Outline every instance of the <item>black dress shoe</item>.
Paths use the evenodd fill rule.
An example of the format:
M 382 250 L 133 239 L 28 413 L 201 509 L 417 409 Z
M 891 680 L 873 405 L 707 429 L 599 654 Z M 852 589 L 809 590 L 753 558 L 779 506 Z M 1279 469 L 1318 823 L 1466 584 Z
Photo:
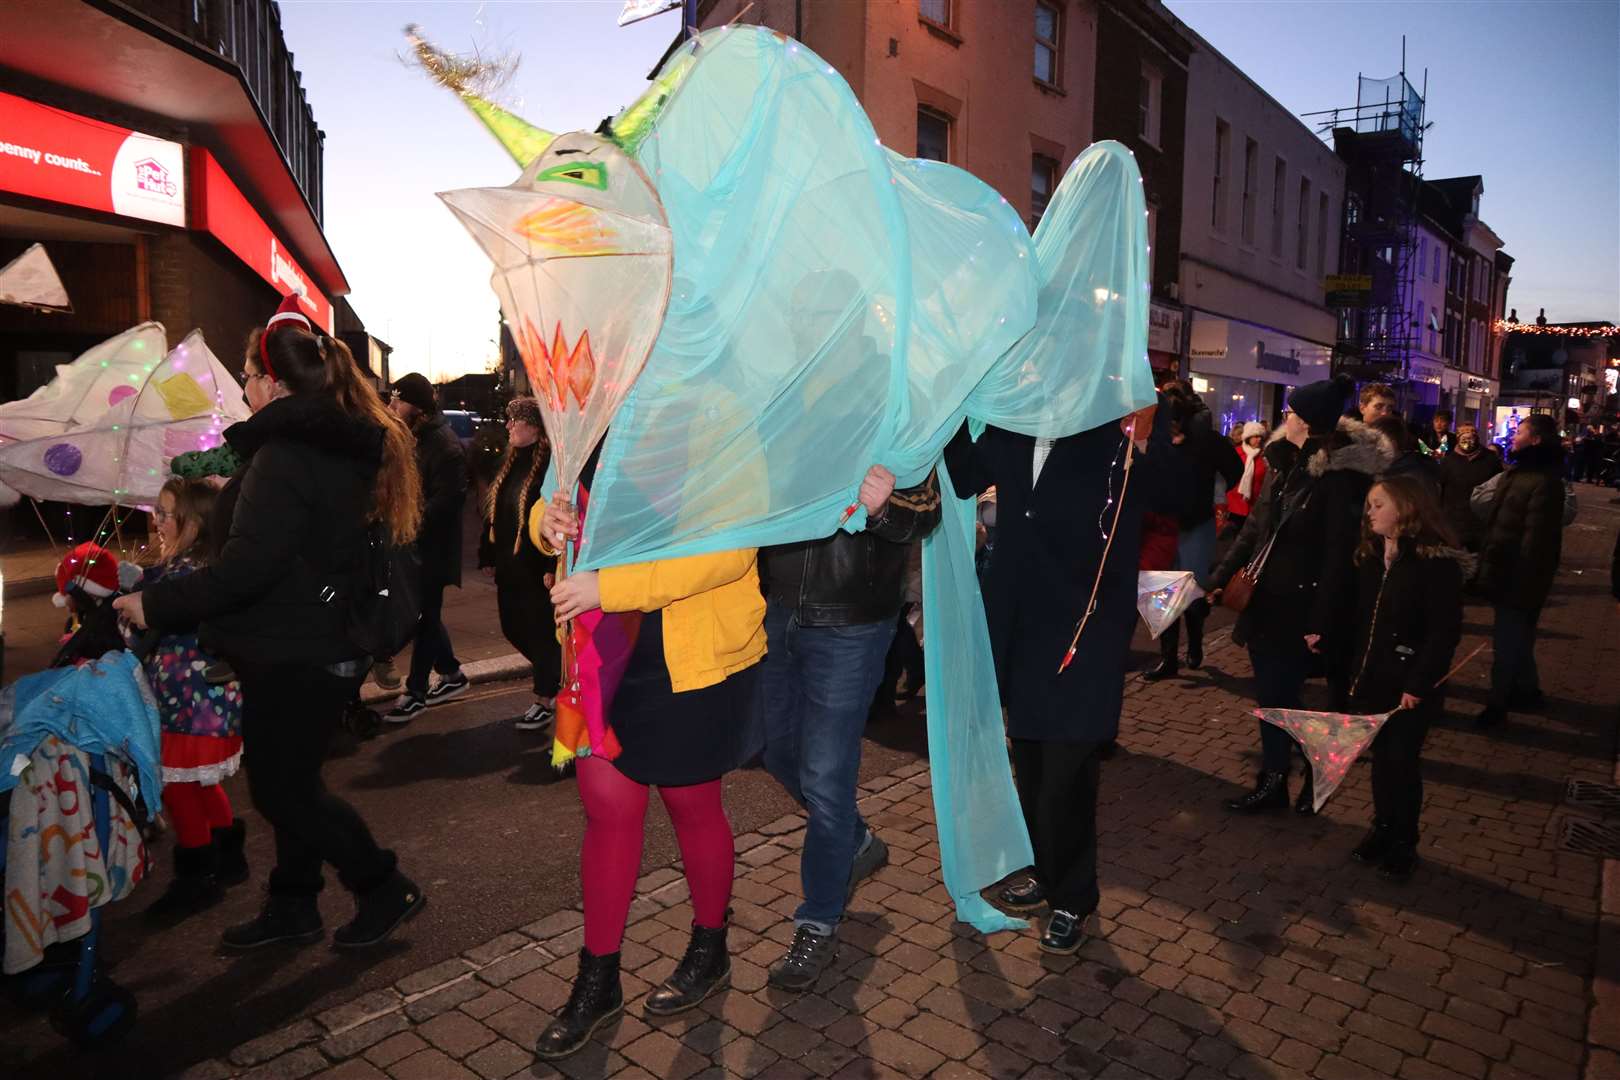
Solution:
M 694 924 L 689 944 L 680 965 L 664 983 L 650 992 L 644 1002 L 644 1012 L 656 1016 L 673 1015 L 694 1008 L 714 993 L 729 985 L 731 969 L 727 944 L 727 926 L 705 928 Z
M 1384 856 L 1378 871 L 1380 876 L 1396 882 L 1404 882 L 1412 876 L 1418 861 L 1415 842 L 1393 841 Z
M 1204 657 L 1201 646 L 1197 647 L 1189 644 L 1186 661 L 1187 667 L 1193 670 L 1199 670 L 1203 667 Z
M 1148 682 L 1155 682 L 1174 677 L 1180 672 L 1177 663 L 1171 660 L 1162 660 L 1156 666 L 1141 673 L 1141 680 Z
M 246 923 L 228 928 L 222 935 L 222 944 L 229 950 L 244 951 L 279 943 L 306 944 L 319 940 L 325 934 L 315 895 L 271 894 L 267 897 L 258 917 Z
M 1262 772 L 1258 777 L 1255 788 L 1246 795 L 1228 800 L 1224 804 L 1229 811 L 1236 813 L 1250 814 L 1279 809 L 1286 809 L 1289 804 L 1286 775 L 1281 772 Z
M 1307 767 L 1302 785 L 1294 804 L 1294 809 L 1297 814 L 1304 816 L 1314 815 L 1316 811 L 1314 801 L 1314 786 L 1313 775 Z
M 1478 729 L 1484 730 L 1494 728 L 1503 723 L 1507 717 L 1507 713 L 1505 709 L 1495 706 L 1487 706 L 1474 718 L 1474 726 Z
M 579 970 L 569 999 L 560 1014 L 539 1036 L 536 1046 L 537 1057 L 550 1060 L 569 1056 L 583 1047 L 600 1026 L 623 1010 L 623 999 L 618 952 L 597 956 L 582 948 L 579 954 Z
M 997 895 L 998 904 L 1006 910 L 1019 913 L 1037 910 L 1046 905 L 1047 897 L 1044 888 L 1034 878 L 1027 878 L 1005 888 Z
M 1039 948 L 1044 952 L 1060 955 L 1071 955 L 1078 951 L 1084 939 L 1082 928 L 1083 919 L 1069 912 L 1061 910 L 1054 910 L 1038 942 Z
M 1393 842 L 1393 833 L 1388 823 L 1376 819 L 1358 846 L 1351 851 L 1351 858 L 1362 863 L 1375 863 L 1380 861 L 1389 850 Z
M 369 947 L 383 942 L 401 925 L 418 914 L 427 901 L 418 885 L 396 870 L 379 885 L 358 896 L 357 910 L 354 919 L 334 933 L 334 947 L 346 949 Z

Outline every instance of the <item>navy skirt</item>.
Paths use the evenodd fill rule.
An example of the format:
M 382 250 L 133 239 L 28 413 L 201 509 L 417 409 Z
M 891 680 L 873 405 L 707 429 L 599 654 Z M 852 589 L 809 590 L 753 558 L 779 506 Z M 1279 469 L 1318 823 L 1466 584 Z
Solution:
M 714 685 L 684 692 L 674 692 L 665 660 L 661 611 L 644 614 L 630 659 L 613 702 L 611 723 L 623 750 L 614 764 L 627 778 L 648 786 L 685 786 L 714 780 L 752 760 L 763 748 L 755 744 L 763 727 L 756 720 L 761 702 L 758 663 Z

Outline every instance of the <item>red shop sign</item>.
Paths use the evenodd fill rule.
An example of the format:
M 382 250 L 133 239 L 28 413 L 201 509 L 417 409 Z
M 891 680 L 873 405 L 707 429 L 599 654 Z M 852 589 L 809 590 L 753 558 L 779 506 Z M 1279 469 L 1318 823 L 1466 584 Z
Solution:
M 316 325 L 332 334 L 335 325 L 332 306 L 327 298 L 315 288 L 312 277 L 304 271 L 207 150 L 193 146 L 191 155 L 194 196 L 192 210 L 193 227 L 211 233 L 246 265 L 281 293 L 298 295 L 305 312 Z
M 181 144 L 39 104 L 15 95 L 0 93 L 0 190 L 64 204 L 183 227 L 186 223 L 184 153 Z

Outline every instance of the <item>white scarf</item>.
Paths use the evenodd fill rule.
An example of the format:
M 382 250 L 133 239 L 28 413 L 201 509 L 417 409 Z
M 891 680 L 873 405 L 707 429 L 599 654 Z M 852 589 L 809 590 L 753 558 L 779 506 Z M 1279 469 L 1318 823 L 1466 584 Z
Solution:
M 1244 471 L 1237 487 L 1238 493 L 1246 500 L 1251 500 L 1253 496 L 1253 486 L 1255 470 L 1255 463 L 1262 453 L 1264 448 L 1256 448 L 1249 446 L 1246 441 L 1241 448 L 1245 457 Z

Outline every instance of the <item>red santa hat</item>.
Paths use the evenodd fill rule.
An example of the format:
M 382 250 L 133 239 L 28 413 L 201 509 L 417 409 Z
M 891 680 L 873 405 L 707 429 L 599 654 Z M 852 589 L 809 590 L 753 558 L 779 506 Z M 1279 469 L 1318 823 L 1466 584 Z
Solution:
M 309 332 L 313 332 L 313 326 L 301 309 L 299 298 L 294 293 L 284 297 L 275 314 L 271 316 L 260 339 L 260 348 L 261 362 L 265 373 L 273 380 L 277 379 L 268 354 L 267 343 L 272 333 L 288 326 L 299 326 Z
M 76 588 L 93 597 L 104 598 L 114 596 L 120 589 L 119 561 L 114 554 L 94 543 L 84 542 L 72 549 L 59 563 L 55 573 L 57 590 L 51 600 L 56 607 L 67 607 L 69 594 Z

